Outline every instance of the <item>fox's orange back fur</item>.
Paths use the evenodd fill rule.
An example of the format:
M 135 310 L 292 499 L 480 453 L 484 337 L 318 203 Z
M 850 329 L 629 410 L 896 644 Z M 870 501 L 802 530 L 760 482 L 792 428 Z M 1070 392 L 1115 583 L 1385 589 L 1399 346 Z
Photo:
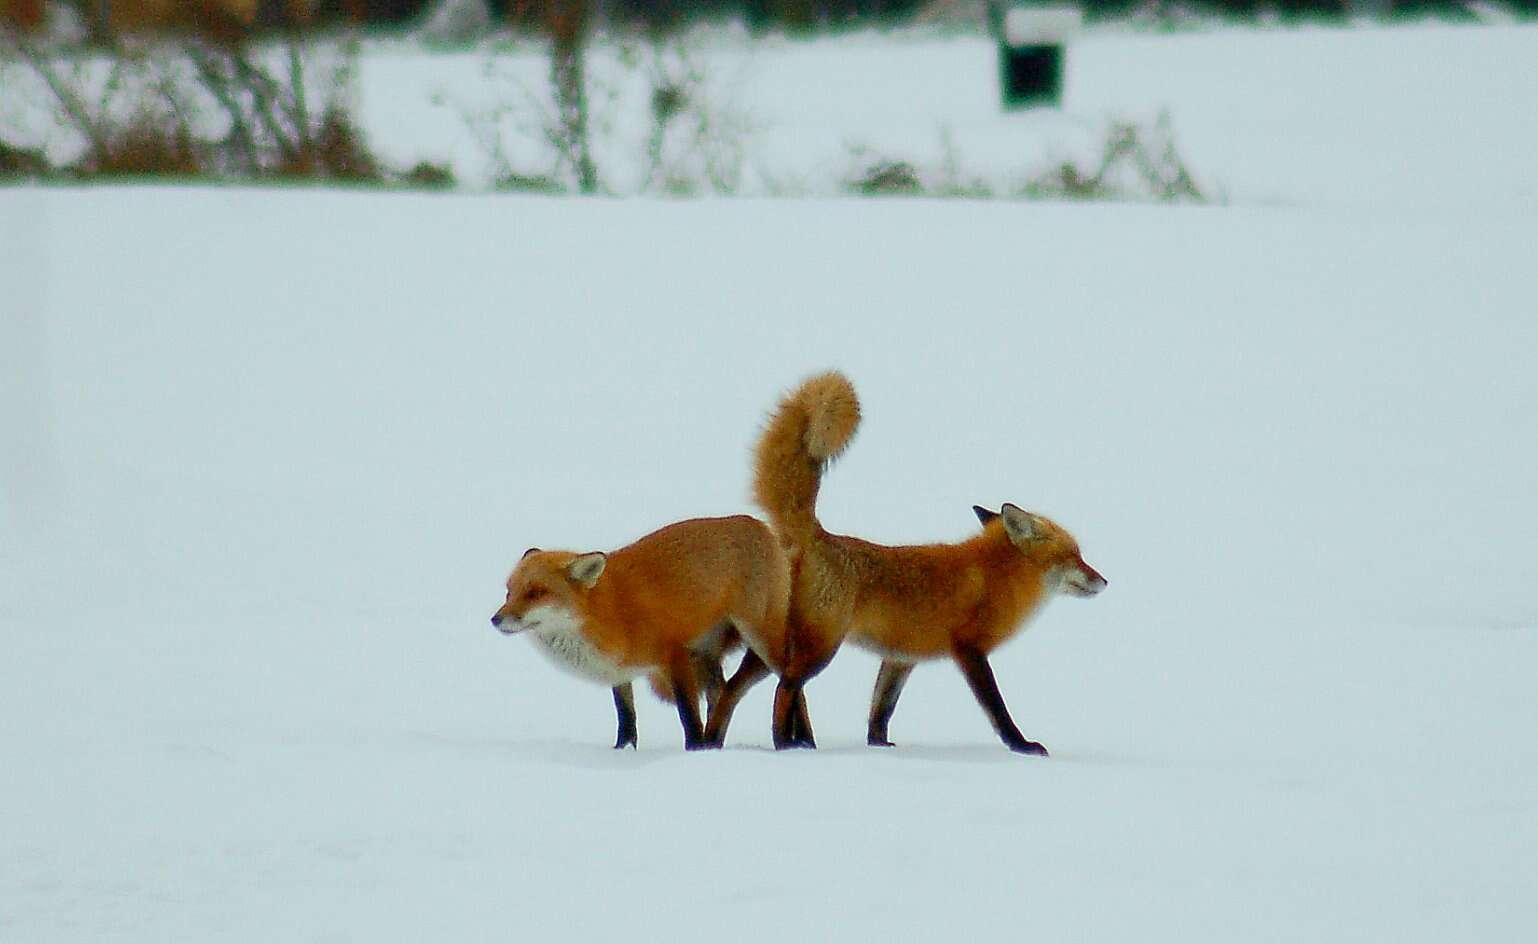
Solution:
M 792 672 L 817 671 L 849 633 L 860 644 L 906 662 L 943 656 L 964 645 L 987 653 L 1012 636 L 1061 583 L 1077 574 L 1097 575 L 1084 563 L 1074 538 L 1049 520 L 1008 505 L 1009 514 L 990 521 L 979 534 L 961 543 L 914 546 L 887 546 L 827 532 L 816 518 L 815 506 L 824 470 L 852 439 L 860 419 L 860 406 L 852 385 L 842 374 L 831 372 L 810 378 L 780 402 L 759 442 L 755 456 L 754 493 L 785 545 L 793 575 L 790 629 L 799 660 Z
M 709 644 L 711 634 L 728 627 L 738 628 L 753 645 L 783 651 L 789 576 L 784 556 L 768 526 L 750 516 L 692 519 L 667 526 L 607 555 L 600 572 L 590 587 L 572 571 L 585 558 L 597 557 L 565 551 L 534 551 L 522 560 L 507 581 L 507 600 L 497 616 L 521 622 L 544 607 L 557 607 L 574 616 L 583 639 L 619 666 L 641 669 L 669 666 L 681 653 Z
M 907 661 L 944 657 L 963 645 L 987 654 L 1014 635 L 1050 595 L 1063 569 L 1085 567 L 1071 535 L 1046 519 L 1035 515 L 1037 538 L 1018 544 L 1008 532 L 1002 517 L 989 522 L 980 533 L 962 543 L 888 547 L 853 538 L 821 532 L 815 549 L 801 562 L 798 602 L 837 601 L 837 606 L 822 610 L 835 624 L 845 626 L 856 644 Z

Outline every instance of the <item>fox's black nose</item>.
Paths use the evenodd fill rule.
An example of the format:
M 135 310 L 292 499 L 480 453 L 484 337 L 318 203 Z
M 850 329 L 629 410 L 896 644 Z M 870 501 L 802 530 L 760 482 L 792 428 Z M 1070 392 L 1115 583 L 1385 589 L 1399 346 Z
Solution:
M 491 618 L 491 623 L 493 627 L 498 627 L 502 620 L 500 614 L 494 614 Z

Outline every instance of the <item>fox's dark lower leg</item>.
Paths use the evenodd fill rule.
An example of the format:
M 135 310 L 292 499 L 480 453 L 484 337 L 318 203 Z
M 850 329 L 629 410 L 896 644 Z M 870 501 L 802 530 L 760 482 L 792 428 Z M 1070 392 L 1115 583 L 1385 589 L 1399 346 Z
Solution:
M 805 710 L 801 682 L 782 678 L 776 690 L 773 714 L 773 742 L 776 750 L 803 747 L 815 747 L 815 743 L 806 743 L 800 736 L 800 716 Z
M 670 661 L 670 681 L 674 694 L 675 703 L 684 732 L 686 750 L 697 750 L 709 746 L 705 740 L 699 714 L 699 687 L 693 664 L 687 653 L 682 653 Z
M 804 687 L 797 690 L 793 712 L 791 717 L 794 746 L 815 749 L 816 743 L 808 712 Z
M 615 748 L 637 747 L 637 730 L 633 691 L 631 683 L 626 682 L 613 687 L 612 691 L 617 717 L 618 728 Z
M 750 648 L 745 654 L 737 670 L 725 684 L 715 702 L 710 708 L 704 738 L 708 746 L 719 747 L 723 745 L 726 732 L 736 707 L 743 695 L 755 684 L 769 674 L 769 666 Z
M 803 691 L 805 683 L 816 676 L 829 664 L 839 648 L 840 638 L 829 641 L 805 630 L 798 631 L 796 621 L 792 619 L 789 634 L 790 643 L 775 696 L 773 731 L 774 745 L 777 750 L 789 748 L 815 748 L 816 744 Z
M 725 685 L 725 679 L 719 658 L 709 653 L 693 653 L 691 657 L 697 679 L 705 699 L 707 712 L 713 710 Z
M 1047 756 L 1047 750 L 1039 743 L 1025 739 L 1010 717 L 985 654 L 976 649 L 959 647 L 954 652 L 954 656 L 977 700 L 987 714 L 994 728 L 1004 743 L 1009 749 L 1018 753 Z
M 874 687 L 868 724 L 867 744 L 871 746 L 894 747 L 888 737 L 888 726 L 901 692 L 914 667 L 913 663 L 900 662 L 888 659 L 882 662 Z
M 777 688 L 774 703 L 773 726 L 773 741 L 776 750 L 799 748 L 816 749 L 816 743 L 808 712 L 804 691 L 804 681 L 787 680 L 782 678 Z

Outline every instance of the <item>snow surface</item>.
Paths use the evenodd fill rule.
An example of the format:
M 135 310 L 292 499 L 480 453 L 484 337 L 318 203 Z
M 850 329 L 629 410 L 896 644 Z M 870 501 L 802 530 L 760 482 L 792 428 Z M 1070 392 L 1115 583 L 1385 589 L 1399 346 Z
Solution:
M 1538 221 L 1380 217 L 1331 211 L 1125 208 L 881 201 L 672 203 L 138 189 L 0 192 L 6 282 L 35 305 L 6 306 L 4 350 L 31 350 L 32 386 L 6 392 L 9 516 L 0 544 L 0 751 L 7 759 L 0 813 L 0 936 L 9 941 L 542 939 L 1029 936 L 1046 940 L 1519 940 L 1537 931 L 1538 763 L 1535 416 L 1538 288 L 1530 273 Z M 1021 728 L 1054 750 L 1046 762 L 1007 754 L 950 666 L 916 671 L 893 722 L 894 751 L 862 746 L 873 658 L 851 649 L 807 689 L 822 750 L 786 756 L 768 751 L 768 685 L 742 705 L 726 752 L 686 756 L 674 714 L 643 696 L 640 752 L 613 752 L 611 701 L 487 626 L 505 572 L 526 545 L 612 548 L 669 519 L 745 510 L 747 451 L 763 412 L 786 385 L 828 364 L 848 370 L 866 401 L 866 428 L 830 477 L 821 505 L 828 526 L 891 542 L 959 538 L 974 527 L 969 504 L 1013 500 L 1065 522 L 1112 585 L 1099 599 L 1059 601 L 994 663 Z
M 1489 155 L 1487 178 L 1425 150 L 1424 181 L 1351 200 L 1324 186 L 1345 144 L 1259 154 L 1255 179 L 1307 193 L 1314 207 L 1169 208 L 918 201 L 626 201 L 151 187 L 0 190 L 0 941 L 692 940 L 1517 941 L 1538 936 L 1538 489 L 1538 291 L 1534 203 L 1496 201 L 1531 151 L 1528 125 L 1509 119 L 1444 137 L 1447 155 Z M 949 665 L 916 670 L 892 722 L 892 751 L 863 746 L 874 658 L 850 648 L 806 690 L 822 750 L 770 752 L 768 684 L 743 702 L 725 752 L 685 755 L 673 711 L 640 693 L 640 751 L 615 753 L 609 693 L 570 678 L 488 625 L 505 574 L 525 547 L 613 548 L 671 519 L 745 511 L 750 442 L 774 397 L 805 374 L 834 365 L 850 373 L 865 400 L 866 424 L 823 490 L 827 526 L 889 543 L 960 538 L 976 527 L 969 506 L 1014 501 L 1067 525 L 1111 586 L 1095 600 L 1061 600 L 993 662 L 1021 730 L 1053 750 L 1049 761 L 1009 755 Z M 1238 154 L 1286 124 L 1264 117 L 1204 132 Z M 1427 31 L 1423 34 L 1530 44 L 1532 31 Z M 1380 153 L 1404 154 L 1398 134 L 1363 119 Z M 1521 72 L 1508 53 L 1466 79 Z

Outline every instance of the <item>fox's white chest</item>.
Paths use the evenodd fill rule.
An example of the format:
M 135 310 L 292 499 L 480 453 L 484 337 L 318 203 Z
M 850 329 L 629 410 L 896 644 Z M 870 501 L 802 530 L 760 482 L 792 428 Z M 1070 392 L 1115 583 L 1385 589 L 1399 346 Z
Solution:
M 630 681 L 643 672 L 641 668 L 621 665 L 606 655 L 574 630 L 542 627 L 531 632 L 539 648 L 559 667 L 574 675 L 612 687 Z

